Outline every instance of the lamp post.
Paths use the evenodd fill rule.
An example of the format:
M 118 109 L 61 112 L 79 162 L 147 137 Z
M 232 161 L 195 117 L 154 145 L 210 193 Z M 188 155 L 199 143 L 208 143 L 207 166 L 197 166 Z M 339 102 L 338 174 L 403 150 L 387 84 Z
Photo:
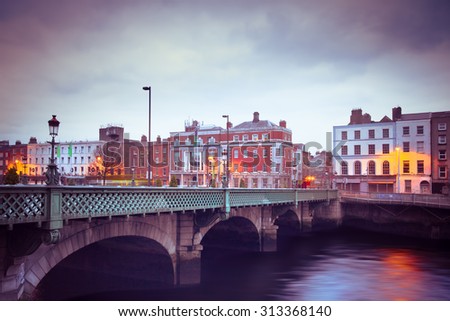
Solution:
M 397 171 L 397 193 L 398 193 L 402 192 L 400 190 L 400 147 L 396 147 L 397 157 L 397 166 L 398 164 Z
M 58 173 L 57 166 L 55 162 L 55 153 L 54 148 L 56 144 L 55 142 L 55 138 L 58 134 L 59 126 L 60 122 L 56 119 L 56 115 L 52 115 L 52 119 L 48 121 L 49 133 L 52 138 L 51 142 L 46 142 L 51 144 L 51 156 L 49 165 L 47 166 L 46 177 L 46 184 L 52 186 L 59 185 L 59 178 L 60 174 Z
M 229 115 L 222 115 L 222 117 L 227 119 L 226 128 L 227 136 L 226 161 L 226 169 L 224 174 L 226 175 L 226 176 L 223 183 L 225 188 L 228 188 L 229 186 L 229 145 Z
M 148 91 L 149 102 L 148 107 L 149 105 L 149 110 L 148 115 L 149 113 L 148 128 L 148 186 L 151 186 L 151 180 L 152 176 L 151 169 L 151 161 L 152 157 L 151 148 L 151 86 L 145 86 L 142 88 L 144 91 Z

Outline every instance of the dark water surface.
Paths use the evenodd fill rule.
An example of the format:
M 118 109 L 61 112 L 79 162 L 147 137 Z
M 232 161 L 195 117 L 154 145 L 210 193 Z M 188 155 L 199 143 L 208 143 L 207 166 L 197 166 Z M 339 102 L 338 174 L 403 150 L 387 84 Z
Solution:
M 450 250 L 448 242 L 415 239 L 349 230 L 343 230 L 336 232 L 318 233 L 300 237 L 292 240 L 287 248 L 275 253 L 247 253 L 222 251 L 224 258 L 203 263 L 202 285 L 179 288 L 168 288 L 161 285 L 155 286 L 150 283 L 140 282 L 140 290 L 125 289 L 97 292 L 93 287 L 92 294 L 64 297 L 55 290 L 55 284 L 59 284 L 58 277 L 54 275 L 52 280 L 44 283 L 35 299 L 42 300 L 57 300 L 61 299 L 78 300 L 223 300 L 404 300 L 450 300 Z M 68 272 L 73 277 L 87 278 L 66 269 L 59 272 L 59 278 L 67 279 Z M 110 282 L 107 277 L 89 275 L 98 282 Z M 82 284 L 81 278 L 74 284 Z M 85 287 L 96 282 L 90 281 Z M 121 277 L 127 278 L 125 271 Z M 133 284 L 126 280 L 125 284 Z

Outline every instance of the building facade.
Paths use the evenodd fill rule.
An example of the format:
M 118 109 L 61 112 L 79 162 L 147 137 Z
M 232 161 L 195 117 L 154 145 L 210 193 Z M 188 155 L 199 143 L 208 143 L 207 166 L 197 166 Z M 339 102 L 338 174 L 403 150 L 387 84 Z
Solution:
M 333 165 L 336 184 L 338 188 L 350 191 L 361 192 L 431 193 L 431 113 L 402 114 L 401 107 L 394 107 L 392 111 L 392 118 L 385 116 L 378 122 L 372 121 L 370 115 L 362 113 L 361 109 L 352 110 L 349 125 L 339 126 L 334 126 L 333 130 L 334 140 L 334 152 Z
M 431 114 L 431 151 L 432 173 L 431 175 L 432 179 L 432 189 L 433 193 L 440 193 L 449 194 L 450 181 L 449 174 L 450 163 L 449 154 L 450 150 L 449 146 L 450 142 L 450 111 L 444 112 L 436 112 Z
M 202 126 L 196 121 L 186 125 L 184 132 L 172 132 L 169 139 L 170 143 L 170 174 L 175 176 L 180 186 L 201 186 L 220 187 L 228 180 L 228 187 L 275 188 L 292 187 L 294 160 L 293 153 L 292 134 L 290 129 L 286 128 L 286 122 L 282 121 L 277 125 L 267 120 L 259 120 L 259 113 L 255 112 L 251 121 L 244 122 L 234 127 L 230 122 L 226 123 L 227 128 L 216 126 Z

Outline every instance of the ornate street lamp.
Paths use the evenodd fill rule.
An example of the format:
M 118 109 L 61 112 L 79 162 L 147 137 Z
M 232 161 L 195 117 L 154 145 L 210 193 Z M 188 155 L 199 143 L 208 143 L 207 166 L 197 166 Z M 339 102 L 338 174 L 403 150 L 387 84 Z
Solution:
M 49 165 L 47 166 L 46 177 L 46 184 L 52 186 L 59 185 L 59 181 L 60 175 L 57 169 L 54 147 L 55 148 L 56 143 L 55 142 L 55 138 L 58 134 L 60 122 L 56 119 L 56 115 L 52 115 L 52 119 L 48 120 L 49 133 L 52 138 L 51 142 L 46 142 L 51 144 L 51 156 Z

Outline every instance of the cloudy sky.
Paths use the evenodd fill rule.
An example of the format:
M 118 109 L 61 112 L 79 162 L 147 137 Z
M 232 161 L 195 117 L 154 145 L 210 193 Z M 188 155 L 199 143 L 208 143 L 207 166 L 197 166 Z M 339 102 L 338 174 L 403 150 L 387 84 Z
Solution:
M 204 123 L 226 126 L 222 114 L 229 114 L 233 125 L 252 119 L 253 111 L 259 111 L 260 118 L 273 121 L 286 120 L 296 142 L 325 142 L 326 132 L 332 131 L 333 125 L 347 124 L 352 109 L 361 108 L 376 120 L 391 114 L 391 108 L 400 104 L 404 113 L 450 110 L 450 1 L 428 0 L 310 0 L 221 0 L 76 0 L 0 0 L 0 139 L 28 141 L 30 136 L 36 136 L 40 142 L 48 139 L 47 122 L 54 113 L 61 122 L 59 139 L 63 141 L 97 139 L 100 125 L 121 124 L 134 140 L 148 133 L 148 93 L 142 90 L 143 86 L 152 85 L 152 139 L 158 136 L 167 137 L 170 131 L 183 130 L 185 121 L 194 119 Z

